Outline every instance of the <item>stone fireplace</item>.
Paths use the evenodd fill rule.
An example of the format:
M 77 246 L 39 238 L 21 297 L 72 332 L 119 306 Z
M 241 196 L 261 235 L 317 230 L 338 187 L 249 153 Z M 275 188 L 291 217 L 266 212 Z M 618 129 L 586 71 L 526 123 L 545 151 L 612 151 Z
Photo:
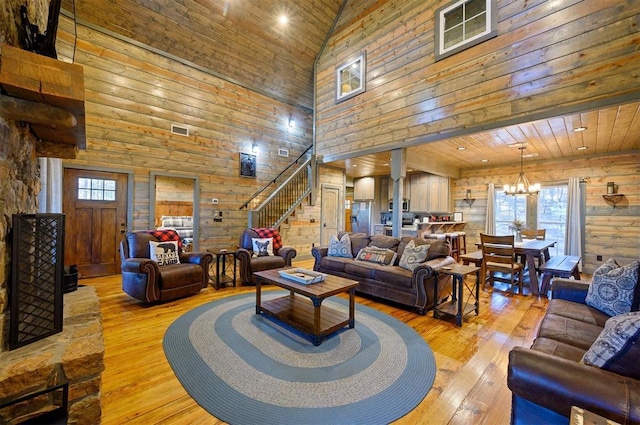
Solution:
M 19 37 L 20 7 L 26 4 L 29 21 L 41 28 L 46 28 L 50 0 L 4 0 L 0 12 L 0 84 L 4 101 L 21 105 L 21 111 L 32 112 L 31 104 L 45 98 L 51 100 L 54 104 L 41 103 L 46 111 L 58 111 L 60 104 L 69 103 L 80 107 L 81 115 L 72 110 L 81 126 L 59 130 L 31 114 L 31 120 L 7 113 L 6 108 L 0 114 L 0 407 L 0 423 L 12 424 L 54 409 L 66 400 L 67 406 L 64 412 L 69 424 L 99 424 L 101 420 L 100 394 L 104 347 L 99 300 L 94 289 L 87 286 L 64 295 L 62 331 L 13 350 L 9 350 L 11 260 L 13 248 L 10 236 L 13 214 L 34 214 L 38 212 L 38 194 L 40 190 L 38 157 L 75 158 L 78 146 L 84 147 L 84 97 L 82 69 L 76 65 L 65 64 L 18 49 Z M 70 99 L 58 96 L 46 79 L 61 76 L 57 69 L 72 69 L 76 98 Z M 60 145 L 43 137 L 53 129 L 67 143 Z M 61 391 L 46 392 L 59 386 L 68 389 L 68 398 L 60 397 Z M 9 62 L 16 58 L 30 63 L 24 66 Z M 43 72 L 38 68 L 45 61 L 53 61 L 52 66 L 42 65 L 48 72 Z M 22 80 L 19 72 L 33 73 Z M 43 79 L 28 87 L 34 80 L 32 75 Z M 5 406 L 18 399 L 27 401 Z M 40 96 L 44 90 L 48 90 L 46 96 Z M 26 86 L 18 87 L 24 81 Z

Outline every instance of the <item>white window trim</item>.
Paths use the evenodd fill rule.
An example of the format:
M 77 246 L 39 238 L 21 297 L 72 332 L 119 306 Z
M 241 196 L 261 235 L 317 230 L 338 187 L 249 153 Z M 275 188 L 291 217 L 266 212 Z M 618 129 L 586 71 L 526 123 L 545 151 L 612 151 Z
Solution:
M 366 54 L 367 53 L 363 52 L 343 65 L 336 69 L 336 102 L 340 102 L 355 96 L 365 91 L 366 89 Z M 346 68 L 351 66 L 359 60 L 361 64 L 360 69 L 360 87 L 351 91 L 347 93 L 341 93 L 341 87 L 342 83 L 340 75 L 342 70 Z
M 456 0 L 436 10 L 435 16 L 436 20 L 435 42 L 436 48 L 435 57 L 436 61 L 440 60 L 494 37 L 497 36 L 497 7 L 496 0 L 485 0 L 486 4 L 487 16 L 485 31 L 448 48 L 444 49 L 444 36 L 443 32 L 445 27 L 444 22 L 444 17 L 447 12 L 471 0 Z

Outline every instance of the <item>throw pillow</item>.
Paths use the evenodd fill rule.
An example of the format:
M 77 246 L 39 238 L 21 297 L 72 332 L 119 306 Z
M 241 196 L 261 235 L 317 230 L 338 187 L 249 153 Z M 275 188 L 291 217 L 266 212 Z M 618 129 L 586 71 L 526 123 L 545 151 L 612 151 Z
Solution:
M 273 238 L 252 238 L 252 244 L 254 255 L 258 257 L 265 256 L 274 256 L 273 249 Z
M 640 347 L 637 342 L 640 337 L 640 312 L 632 312 L 609 318 L 606 322 L 604 328 L 596 340 L 589 349 L 583 356 L 581 362 L 585 364 L 597 367 L 629 377 L 636 379 L 640 379 L 640 368 L 637 367 L 637 360 L 640 354 Z
M 594 271 L 592 281 L 589 286 L 586 298 L 586 304 L 603 312 L 611 316 L 630 312 L 635 288 L 638 281 L 638 270 L 640 262 L 635 261 L 625 267 L 620 267 L 613 259 L 609 259 L 597 269 Z
M 397 253 L 391 250 L 372 246 L 370 247 L 366 247 L 361 249 L 358 253 L 356 260 L 370 262 L 379 264 L 384 265 L 391 265 L 395 261 Z
M 428 244 L 416 246 L 412 239 L 405 247 L 401 258 L 399 262 L 399 266 L 407 270 L 412 271 L 419 265 L 425 261 L 427 257 L 429 251 L 430 245 Z
M 344 234 L 339 240 L 334 234 L 330 237 L 328 251 L 328 256 L 335 257 L 353 258 L 351 247 L 351 240 L 348 234 Z
M 178 246 L 178 242 L 172 241 L 157 242 L 153 241 L 149 241 L 150 255 L 150 259 L 157 262 L 159 266 L 174 264 L 179 264 Z

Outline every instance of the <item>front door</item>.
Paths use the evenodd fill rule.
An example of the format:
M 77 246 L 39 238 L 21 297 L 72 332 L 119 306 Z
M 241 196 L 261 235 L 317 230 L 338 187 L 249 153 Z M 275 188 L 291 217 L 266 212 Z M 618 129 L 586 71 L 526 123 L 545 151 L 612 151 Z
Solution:
M 340 204 L 340 190 L 337 186 L 322 185 L 321 201 L 322 203 L 322 219 L 321 238 L 320 242 L 321 246 L 327 245 L 332 234 L 333 235 L 338 235 L 339 220 L 343 210 Z
M 78 265 L 79 277 L 92 277 L 116 274 L 120 273 L 120 260 L 118 249 L 122 235 L 126 230 L 127 174 L 66 168 L 64 172 L 64 187 L 63 210 L 66 215 L 65 230 L 65 265 Z

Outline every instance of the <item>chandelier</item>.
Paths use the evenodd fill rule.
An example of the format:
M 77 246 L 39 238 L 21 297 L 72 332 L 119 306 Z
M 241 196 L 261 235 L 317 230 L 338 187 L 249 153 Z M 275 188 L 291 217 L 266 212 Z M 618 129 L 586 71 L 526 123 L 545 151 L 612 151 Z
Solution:
M 514 185 L 504 184 L 504 191 L 506 195 L 531 195 L 538 194 L 540 190 L 540 183 L 531 184 L 525 175 L 523 171 L 524 150 L 526 149 L 525 145 L 518 148 L 521 152 L 520 165 L 520 172 L 518 177 Z

